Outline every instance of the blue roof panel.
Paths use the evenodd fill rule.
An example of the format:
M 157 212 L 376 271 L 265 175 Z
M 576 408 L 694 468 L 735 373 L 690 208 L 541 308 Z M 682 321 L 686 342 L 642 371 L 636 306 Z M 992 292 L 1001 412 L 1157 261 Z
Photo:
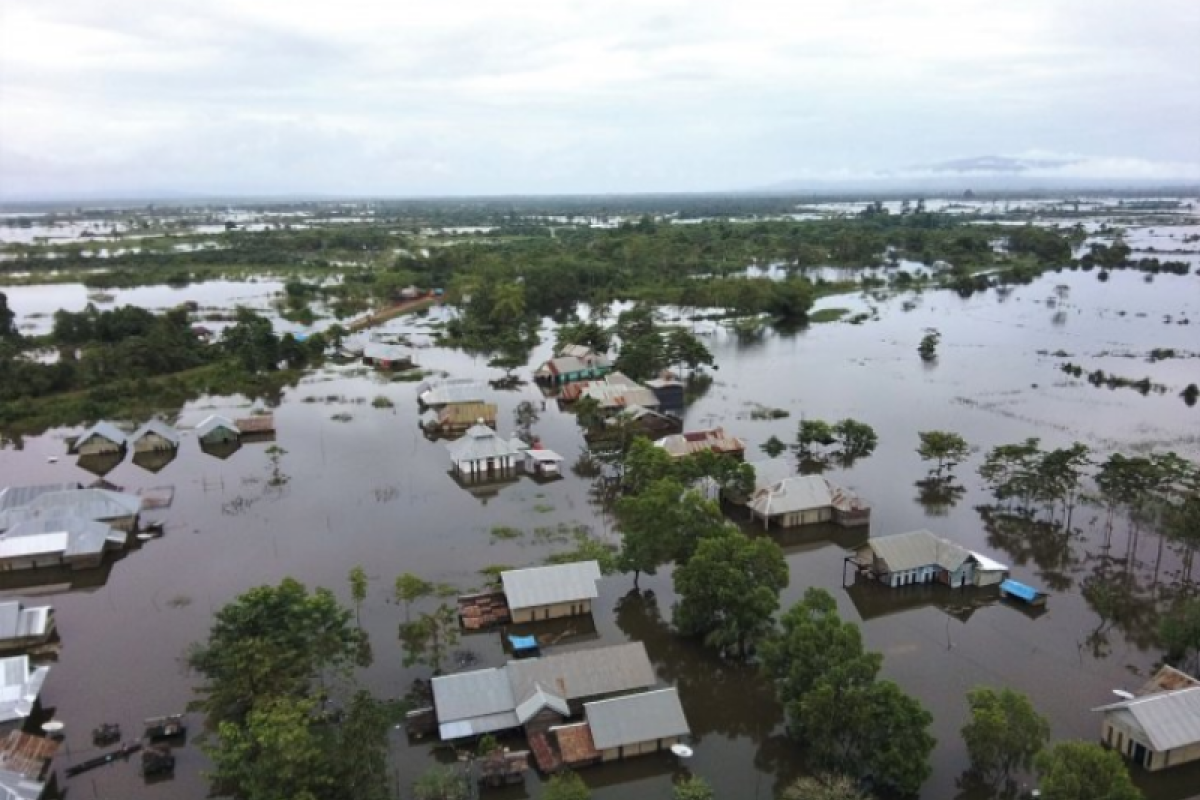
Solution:
M 1028 602 L 1033 602 L 1041 593 L 1035 589 L 1011 579 L 1006 579 L 1000 585 L 1001 590 L 1005 593 L 1015 596 Z

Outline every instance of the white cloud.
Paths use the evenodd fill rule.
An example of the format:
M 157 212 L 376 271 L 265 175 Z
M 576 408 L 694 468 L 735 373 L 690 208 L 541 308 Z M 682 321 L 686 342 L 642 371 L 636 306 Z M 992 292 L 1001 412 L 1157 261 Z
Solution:
M 1193 50 L 1200 33 L 1200 3 L 1183 0 L 1073 2 L 1069 0 L 931 0 L 806 3 L 655 0 L 607 2 L 411 3 L 280 1 L 7 0 L 0 15 L 0 192 L 12 195 L 105 191 L 343 192 L 373 194 L 691 190 L 749 187 L 803 175 L 859 173 L 962 156 L 1036 149 L 1079 152 L 1078 169 L 1113 169 L 1122 176 L 1189 177 L 1200 156 L 1200 75 Z

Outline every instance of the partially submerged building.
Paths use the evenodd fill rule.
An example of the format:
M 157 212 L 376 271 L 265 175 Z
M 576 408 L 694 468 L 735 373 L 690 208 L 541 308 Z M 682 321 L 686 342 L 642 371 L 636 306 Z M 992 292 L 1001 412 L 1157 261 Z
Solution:
M 239 440 L 241 434 L 239 428 L 232 419 L 219 415 L 209 415 L 196 426 L 195 433 L 202 446 L 215 446 L 236 444 Z
M 461 434 L 476 424 L 484 425 L 495 429 L 498 411 L 496 404 L 479 402 L 466 403 L 445 405 L 439 408 L 427 408 L 419 417 L 420 426 L 428 434 L 433 435 L 452 436 Z
M 20 727 L 33 711 L 50 668 L 49 666 L 31 667 L 30 660 L 27 655 L 0 658 L 0 726 Z
M 598 353 L 586 346 L 568 344 L 560 348 L 555 357 L 545 362 L 534 371 L 534 378 L 539 383 L 551 386 L 559 386 L 569 383 L 598 379 L 612 371 L 612 362 L 606 355 Z
M 77 569 L 82 569 L 100 566 L 107 551 L 124 549 L 128 539 L 128 532 L 111 527 L 107 524 L 75 516 L 53 516 L 35 517 L 12 526 L 0 534 L 0 572 L 61 566 Z
M 123 431 L 111 422 L 101 421 L 83 431 L 74 441 L 72 451 L 81 456 L 89 455 L 112 454 L 122 453 L 126 448 L 128 437 Z
M 159 420 L 150 420 L 131 435 L 128 440 L 135 453 L 177 450 L 180 444 L 180 435 L 174 428 Z
M 561 463 L 565 458 L 553 451 L 536 445 L 523 451 L 524 457 L 522 465 L 526 474 L 536 478 L 549 479 L 561 477 Z
M 49 491 L 38 494 L 26 504 L 0 512 L 0 531 L 6 531 L 21 522 L 50 517 L 71 517 L 100 522 L 123 531 L 131 531 L 136 528 L 138 517 L 142 509 L 142 500 L 139 496 L 110 490 L 89 488 Z
M 761 520 L 765 529 L 771 526 L 786 528 L 829 522 L 845 527 L 868 525 L 870 520 L 870 507 L 852 492 L 834 484 L 820 475 L 789 477 L 756 491 L 747 505 L 752 516 Z
M 53 759 L 59 748 L 59 742 L 46 737 L 32 735 L 16 730 L 11 730 L 0 741 L 0 800 L 41 800 L 46 790 L 46 779 Z
M 446 444 L 451 458 L 453 474 L 467 480 L 474 480 L 504 477 L 514 475 L 523 456 L 524 446 L 501 438 L 492 428 L 477 424 L 468 429 L 463 437 Z
M 437 409 L 450 405 L 466 403 L 480 403 L 486 401 L 489 390 L 485 383 L 472 379 L 446 379 L 433 382 L 424 382 L 417 387 L 419 401 L 422 406 Z
M 584 711 L 594 747 L 604 762 L 666 750 L 679 743 L 691 732 L 675 687 L 670 687 L 584 704 Z
M 584 399 L 594 400 L 602 411 L 610 415 L 623 409 L 637 406 L 656 410 L 661 403 L 653 391 L 619 372 L 613 372 L 602 379 L 568 384 L 563 389 L 559 396 L 561 401 L 569 403 Z
M 0 513 L 13 509 L 26 506 L 40 495 L 49 493 L 82 489 L 82 485 L 77 482 L 45 484 L 26 486 L 10 486 L 0 490 Z
M 1200 686 L 1190 685 L 1183 688 L 1156 692 L 1092 709 L 1103 714 L 1102 737 L 1104 744 L 1150 772 L 1200 760 Z
M 594 560 L 564 564 L 505 571 L 501 573 L 501 580 L 513 623 L 522 623 L 591 613 L 593 600 L 598 596 L 597 583 L 601 576 L 598 562 Z
M 955 543 L 937 536 L 927 529 L 870 539 L 846 559 L 858 572 L 893 587 L 930 583 L 939 583 L 954 588 L 997 585 L 1007 577 L 1007 567 L 985 556 L 970 551 Z
M 9 651 L 36 646 L 45 642 L 53 635 L 55 627 L 53 608 L 49 606 L 39 606 L 27 607 L 17 600 L 0 603 L 0 651 Z
M 371 341 L 363 345 L 362 356 L 364 364 L 369 365 L 381 370 L 406 370 L 415 367 L 413 351 L 409 348 L 402 345 Z
M 670 455 L 675 458 L 681 458 L 701 452 L 707 451 L 742 459 L 746 448 L 745 442 L 740 438 L 727 434 L 721 426 L 713 429 L 685 432 L 665 437 L 657 441 L 656 445 L 663 448 Z

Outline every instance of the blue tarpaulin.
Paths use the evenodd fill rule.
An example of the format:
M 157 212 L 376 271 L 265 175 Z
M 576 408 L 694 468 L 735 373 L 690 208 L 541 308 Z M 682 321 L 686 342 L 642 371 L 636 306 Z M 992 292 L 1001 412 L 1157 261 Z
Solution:
M 1000 588 L 1003 593 L 1016 597 L 1030 603 L 1034 602 L 1042 593 L 1031 587 L 1011 579 L 1006 579 L 1000 584 Z
M 535 636 L 521 636 L 509 635 L 508 639 L 514 650 L 526 650 L 537 649 L 538 645 Z

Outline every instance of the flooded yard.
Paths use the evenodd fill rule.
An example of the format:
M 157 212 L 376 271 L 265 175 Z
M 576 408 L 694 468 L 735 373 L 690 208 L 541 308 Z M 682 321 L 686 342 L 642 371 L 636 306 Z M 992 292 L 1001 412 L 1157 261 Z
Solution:
M 883 297 L 834 297 L 824 305 L 872 311 L 878 318 L 861 325 L 834 323 L 745 341 L 722 328 L 704 337 L 719 365 L 712 388 L 686 411 L 688 429 L 719 424 L 747 440 L 749 461 L 772 434 L 791 444 L 800 417 L 862 420 L 876 428 L 880 442 L 876 455 L 829 475 L 871 503 L 874 536 L 925 528 L 1012 565 L 1013 577 L 1049 589 L 1049 610 L 1042 616 L 925 587 L 894 591 L 843 584 L 844 555 L 867 534 L 820 528 L 772 534 L 783 545 L 791 573 L 784 609 L 812 585 L 832 591 L 845 618 L 861 623 L 867 647 L 884 652 L 884 673 L 931 710 L 938 744 L 923 798 L 954 798 L 968 759 L 959 732 L 967 717 L 965 692 L 976 685 L 1008 686 L 1025 693 L 1052 722 L 1054 738 L 1099 739 L 1100 719 L 1089 709 L 1113 701 L 1112 690 L 1136 688 L 1151 674 L 1161 653 L 1147 644 L 1146 618 L 1132 614 L 1107 626 L 1081 593 L 1085 580 L 1119 580 L 1138 608 L 1180 585 L 1180 560 L 1152 534 L 1132 541 L 1122 526 L 1106 541 L 1101 511 L 1087 507 L 1076 513 L 1077 534 L 1051 541 L 1042 530 L 989 530 L 977 507 L 991 502 L 975 472 L 984 452 L 996 445 L 1038 436 L 1050 448 L 1081 440 L 1099 454 L 1167 449 L 1200 460 L 1200 408 L 1186 406 L 1178 392 L 1200 379 L 1200 277 L 1125 273 L 1101 281 L 1088 272 L 1052 273 L 999 297 L 994 290 L 964 299 L 945 291 Z M 180 665 L 187 646 L 205 637 L 214 611 L 248 588 L 292 576 L 311 586 L 330 586 L 349 604 L 348 571 L 363 564 L 371 580 L 361 622 L 371 635 L 375 661 L 360 677 L 377 696 L 400 697 L 426 669 L 403 669 L 397 630 L 403 611 L 390 599 L 395 576 L 407 571 L 466 590 L 483 585 L 480 570 L 491 565 L 531 566 L 571 544 L 558 526 L 588 525 L 595 537 L 615 544 L 617 535 L 590 495 L 590 482 L 566 470 L 563 480 L 542 485 L 525 478 L 469 492 L 451 478 L 445 444 L 427 440 L 417 426 L 416 386 L 347 366 L 322 368 L 287 393 L 275 413 L 283 486 L 268 485 L 273 466 L 265 444 L 248 443 L 224 460 L 202 453 L 193 437 L 185 437 L 178 457 L 155 474 L 125 460 L 103 477 L 130 490 L 168 485 L 176 488 L 164 535 L 126 554 L 99 585 L 26 587 L 0 583 L 4 595 L 43 598 L 55 607 L 63 648 L 45 686 L 41 703 L 67 724 L 58 769 L 96 754 L 87 732 L 106 721 L 134 728 L 142 718 L 183 711 L 195 680 Z M 754 667 L 729 663 L 671 632 L 672 582 L 664 569 L 634 590 L 631 575 L 603 578 L 592 626 L 563 631 L 565 641 L 644 642 L 662 683 L 677 685 L 692 728 L 695 755 L 686 766 L 712 783 L 718 797 L 768 798 L 796 772 L 795 746 L 784 737 L 782 710 Z M 199 749 L 183 747 L 174 781 L 145 785 L 133 765 L 118 764 L 69 781 L 71 798 L 203 798 L 207 790 Z M 920 503 L 915 483 L 927 473 L 916 453 L 918 430 L 956 430 L 976 451 L 957 471 L 967 491 L 951 508 Z M 54 430 L 0 452 L 0 484 L 95 480 L 64 454 L 66 430 Z M 678 763 L 667 753 L 581 771 L 597 798 L 669 798 Z M 494 393 L 501 435 L 511 434 L 516 404 L 529 399 L 540 412 L 532 432 L 573 464 L 585 445 L 573 418 L 530 386 Z M 118 301 L 163 308 L 185 300 L 259 303 L 280 286 L 267 280 L 256 284 L 207 283 L 178 293 L 161 287 L 116 292 Z M 12 288 L 8 304 L 23 315 L 83 307 L 82 286 Z M 1200 764 L 1154 775 L 1134 773 L 1150 800 L 1183 800 L 1199 791 Z M 499 378 L 501 373 L 460 352 L 428 347 L 418 350 L 419 365 L 461 377 Z M 396 780 L 404 790 L 436 757 L 431 743 L 409 743 L 398 729 L 392 736 Z M 1162 393 L 1094 387 L 1059 370 L 1064 361 L 1166 386 Z M 464 636 L 457 648 L 462 664 L 497 665 L 506 660 L 497 632 Z M 186 407 L 178 422 L 186 430 L 214 411 L 244 417 L 251 405 L 240 398 L 208 398 Z M 928 327 L 943 335 L 936 363 L 922 363 L 915 348 Z M 487 793 L 496 798 L 538 796 L 541 779 L 531 774 L 521 789 Z M 755 403 L 789 410 L 787 419 L 751 420 Z M 427 319 L 391 322 L 391 330 L 428 334 Z M 532 365 L 548 357 L 553 336 L 548 322 Z M 1180 357 L 1149 363 L 1152 348 L 1174 348 Z M 521 530 L 522 536 L 492 536 L 498 525 Z M 394 408 L 371 407 L 378 395 L 393 401 Z

